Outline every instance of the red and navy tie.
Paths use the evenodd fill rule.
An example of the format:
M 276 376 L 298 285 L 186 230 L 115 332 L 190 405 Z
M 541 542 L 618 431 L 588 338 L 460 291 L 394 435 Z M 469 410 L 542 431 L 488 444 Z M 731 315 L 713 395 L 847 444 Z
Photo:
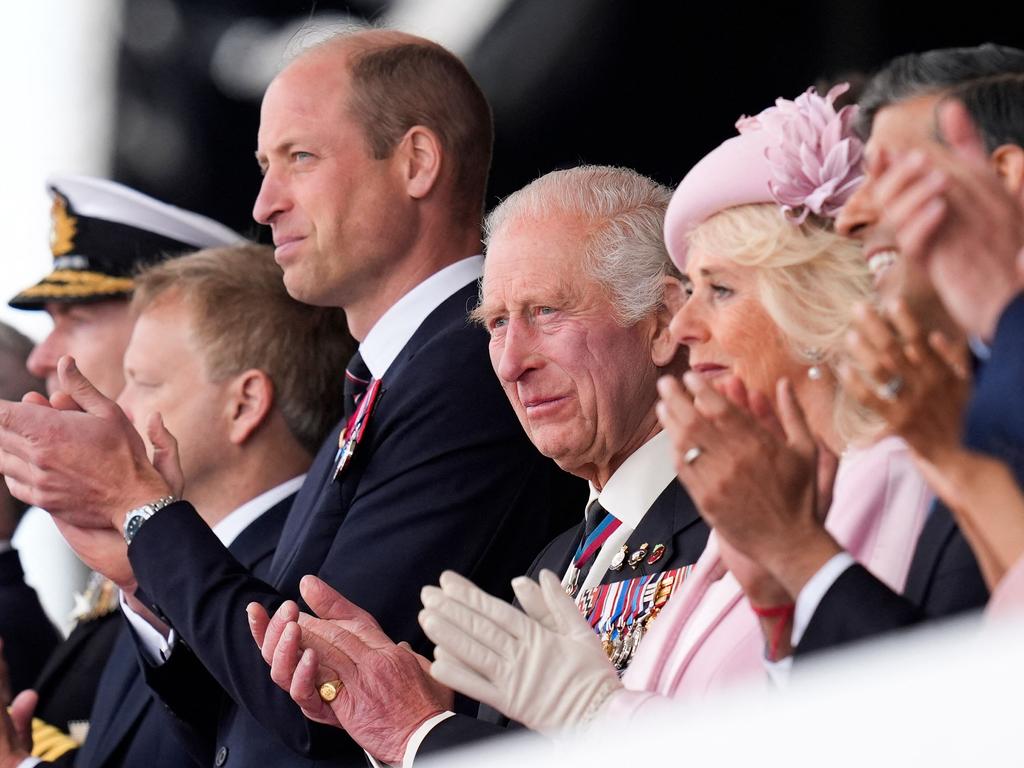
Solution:
M 358 350 L 351 359 L 346 367 L 343 391 L 344 399 L 344 415 L 346 423 L 350 420 L 361 397 L 366 391 L 372 379 L 372 375 L 363 360 Z

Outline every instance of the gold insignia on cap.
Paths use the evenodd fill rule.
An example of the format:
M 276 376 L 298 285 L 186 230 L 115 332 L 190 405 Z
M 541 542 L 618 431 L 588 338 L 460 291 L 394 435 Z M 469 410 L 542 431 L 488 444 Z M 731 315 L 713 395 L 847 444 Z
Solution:
M 68 214 L 66 198 L 55 192 L 51 210 L 51 220 L 50 243 L 53 256 L 58 257 L 71 251 L 74 247 L 74 238 L 77 233 L 77 219 Z
M 27 289 L 16 296 L 15 300 L 43 298 L 84 298 L 101 295 L 127 293 L 132 291 L 134 286 L 132 278 L 124 277 L 113 277 L 102 273 L 79 270 L 55 270 L 38 284 Z

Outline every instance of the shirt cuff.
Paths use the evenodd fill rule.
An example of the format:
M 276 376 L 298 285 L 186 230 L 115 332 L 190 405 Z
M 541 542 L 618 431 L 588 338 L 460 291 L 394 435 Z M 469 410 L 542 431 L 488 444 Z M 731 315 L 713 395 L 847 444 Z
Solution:
M 787 687 L 789 680 L 792 667 L 793 657 L 790 655 L 776 661 L 772 661 L 765 657 L 762 658 L 764 667 L 772 683 L 776 688 L 783 689 Z
M 822 599 L 842 573 L 855 564 L 854 558 L 847 552 L 843 551 L 835 555 L 820 568 L 803 587 L 798 596 L 795 605 L 791 641 L 793 648 L 797 647 Z
M 21 761 L 17 766 L 17 768 L 34 768 L 42 763 L 41 758 L 35 757 L 28 757 Z
M 167 638 L 133 610 L 126 600 L 122 591 L 119 596 L 119 600 L 122 611 L 133 630 L 145 660 L 154 666 L 162 666 L 169 658 L 176 642 L 176 633 L 172 627 Z
M 413 733 L 408 741 L 406 749 L 400 768 L 412 768 L 417 752 L 423 741 L 432 729 L 445 720 L 455 715 L 453 711 L 446 711 L 433 716 L 422 723 Z M 381 763 L 367 754 L 373 768 L 382 768 Z

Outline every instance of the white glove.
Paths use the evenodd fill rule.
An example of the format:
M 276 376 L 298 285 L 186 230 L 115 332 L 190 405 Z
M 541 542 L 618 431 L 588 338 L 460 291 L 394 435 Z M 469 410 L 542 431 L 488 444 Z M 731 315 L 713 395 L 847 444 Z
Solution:
M 492 707 L 532 729 L 548 733 L 567 728 L 585 726 L 613 691 L 623 687 L 599 640 L 553 573 L 542 571 L 539 584 L 525 577 L 517 578 L 511 584 L 526 613 L 490 595 L 451 571 L 441 574 L 440 587 L 425 587 L 422 592 L 423 610 L 418 619 L 426 634 L 437 646 L 430 674 L 438 681 Z

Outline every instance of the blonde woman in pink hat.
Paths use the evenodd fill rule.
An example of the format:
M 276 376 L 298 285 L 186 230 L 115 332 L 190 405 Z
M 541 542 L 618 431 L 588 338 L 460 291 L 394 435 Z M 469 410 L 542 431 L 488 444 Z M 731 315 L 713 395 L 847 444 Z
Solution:
M 888 584 L 901 589 L 931 496 L 901 441 L 892 437 L 874 443 L 880 424 L 842 392 L 835 375 L 855 304 L 870 297 L 870 276 L 858 245 L 833 231 L 832 218 L 859 182 L 861 144 L 852 134 L 853 107 L 836 112 L 832 102 L 843 90 L 835 89 L 824 98 L 811 91 L 738 123 L 740 135 L 722 144 L 693 168 L 675 192 L 666 221 L 666 241 L 688 297 L 672 323 L 677 340 L 689 348 L 691 370 L 684 382 L 662 382 L 662 421 L 673 437 L 680 477 L 704 513 L 724 504 L 743 504 L 761 514 L 823 514 L 836 550 L 845 549 Z M 793 616 L 792 599 L 785 587 L 713 534 L 707 549 L 679 594 L 657 618 L 626 675 L 619 680 L 596 639 L 552 574 L 514 584 L 523 612 L 490 598 L 461 578 L 445 575 L 441 588 L 426 588 L 421 623 L 438 648 L 433 676 L 536 730 L 550 731 L 608 717 L 638 717 L 660 698 L 697 695 L 739 680 L 763 680 L 784 674 Z

